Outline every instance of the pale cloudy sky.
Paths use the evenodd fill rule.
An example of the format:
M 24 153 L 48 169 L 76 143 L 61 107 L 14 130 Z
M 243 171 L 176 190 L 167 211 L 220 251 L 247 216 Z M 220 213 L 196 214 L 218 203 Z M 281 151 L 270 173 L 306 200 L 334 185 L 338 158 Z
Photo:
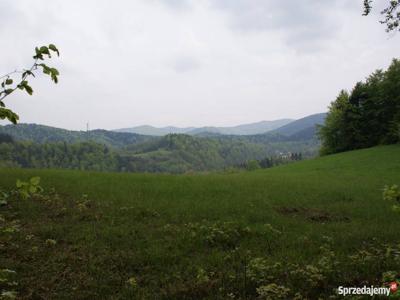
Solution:
M 379 10 L 388 0 L 376 0 L 375 13 L 368 17 L 362 17 L 362 0 L 299 0 L 295 1 L 269 0 L 62 0 L 0 0 L 0 29 L 1 45 L 0 74 L 30 65 L 33 48 L 37 45 L 53 43 L 60 47 L 61 57 L 51 62 L 61 73 L 59 85 L 55 85 L 42 76 L 31 81 L 36 94 L 31 97 L 18 93 L 7 98 L 6 104 L 20 114 L 21 122 L 43 124 L 71 129 L 84 129 L 88 121 L 92 128 L 112 129 L 147 124 L 158 126 L 173 125 L 179 126 L 230 125 L 283 118 L 298 118 L 314 113 L 326 111 L 329 104 L 343 87 L 349 89 L 377 68 L 386 68 L 393 57 L 400 57 L 400 35 L 387 35 L 379 22 Z

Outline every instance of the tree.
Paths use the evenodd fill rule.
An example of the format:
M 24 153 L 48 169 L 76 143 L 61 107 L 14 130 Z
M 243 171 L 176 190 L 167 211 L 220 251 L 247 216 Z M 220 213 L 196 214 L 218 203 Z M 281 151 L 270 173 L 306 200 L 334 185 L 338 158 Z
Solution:
M 261 168 L 259 162 L 256 160 L 251 160 L 247 162 L 247 166 L 246 167 L 248 171 L 253 171 Z
M 52 53 L 56 53 L 59 57 L 59 51 L 55 45 L 51 44 L 49 46 L 35 47 L 35 54 L 33 57 L 34 61 L 31 67 L 27 69 L 13 71 L 0 77 L 0 119 L 2 120 L 6 119 L 15 124 L 19 121 L 19 116 L 14 112 L 5 106 L 4 99 L 19 89 L 25 91 L 30 95 L 33 95 L 33 90 L 28 81 L 29 77 L 34 77 L 37 70 L 41 69 L 43 73 L 49 76 L 54 83 L 58 83 L 59 71 L 55 68 L 50 67 L 44 63 L 46 58 L 50 59 Z M 19 80 L 15 80 L 18 73 L 21 76 Z
M 400 142 L 400 60 L 394 59 L 387 71 L 378 70 L 369 76 L 365 82 L 358 82 L 349 95 L 346 91 L 342 91 L 337 98 L 331 105 L 324 125 L 320 127 L 319 134 L 322 144 L 321 154 L 327 154 L 369 147 L 382 144 L 392 144 Z
M 380 21 L 381 24 L 385 24 L 386 26 L 386 30 L 387 32 L 400 30 L 400 0 L 390 0 L 388 5 L 385 9 L 381 11 L 381 14 L 384 15 L 384 19 Z M 372 10 L 372 0 L 364 0 L 364 11 L 363 15 L 365 16 L 369 15 Z
M 347 150 L 348 142 L 346 130 L 346 122 L 345 113 L 348 109 L 349 103 L 349 96 L 348 91 L 342 90 L 334 102 L 332 102 L 329 108 L 329 112 L 325 120 L 325 124 L 319 128 L 319 135 L 322 142 L 321 153 L 322 155 L 329 154 L 339 152 Z

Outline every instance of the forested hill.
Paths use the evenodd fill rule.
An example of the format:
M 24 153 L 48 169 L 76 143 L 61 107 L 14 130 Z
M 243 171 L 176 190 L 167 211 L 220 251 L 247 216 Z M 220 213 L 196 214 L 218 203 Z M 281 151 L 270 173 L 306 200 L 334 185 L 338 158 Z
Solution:
M 205 135 L 200 137 L 181 134 L 173 134 L 162 137 L 153 137 L 134 134 L 97 130 L 88 132 L 76 131 L 70 131 L 46 126 L 21 124 L 21 125 L 4 126 L 0 127 L 0 165 L 5 166 L 33 168 L 63 168 L 87 170 L 116 171 L 181 173 L 192 171 L 210 171 L 219 170 L 230 167 L 246 166 L 249 161 L 261 161 L 267 158 L 276 162 L 282 157 L 289 157 L 293 153 L 300 154 L 304 158 L 315 156 L 319 148 L 319 141 L 314 137 L 310 139 L 297 140 L 290 136 L 271 133 L 249 136 Z
M 120 148 L 134 144 L 140 144 L 153 141 L 156 143 L 162 144 L 164 137 L 149 136 L 125 132 L 119 132 L 103 130 L 81 131 L 74 131 L 47 126 L 34 124 L 20 124 L 12 125 L 0 126 L 0 134 L 5 134 L 10 136 L 16 141 L 27 141 L 40 144 L 61 142 L 72 143 L 92 142 L 116 148 Z M 316 128 L 315 124 L 320 124 L 322 119 L 325 114 L 317 114 L 297 121 L 273 131 L 262 134 L 246 135 L 228 135 L 204 131 L 198 133 L 190 140 L 196 140 L 195 138 L 205 141 L 207 141 L 201 138 L 207 138 L 217 140 L 221 143 L 227 141 L 235 141 L 245 143 L 263 144 L 263 145 L 280 142 L 294 142 L 316 140 Z M 190 139 L 188 135 L 183 139 Z
M 17 125 L 12 125 L 0 126 L 0 133 L 10 135 L 15 141 L 28 141 L 41 144 L 58 142 L 77 143 L 85 142 L 89 141 L 112 147 L 122 147 L 131 144 L 140 143 L 151 139 L 152 137 L 129 133 L 116 132 L 104 130 L 80 131 L 72 131 L 48 126 L 33 124 L 19 124 Z
M 125 161 L 124 165 L 127 170 L 158 172 L 169 172 L 178 173 L 190 171 L 200 171 L 217 170 L 242 164 L 252 160 L 259 160 L 269 157 L 279 157 L 291 153 L 302 153 L 302 157 L 310 157 L 315 156 L 319 148 L 319 143 L 315 140 L 310 140 L 297 142 L 284 140 L 271 142 L 267 139 L 263 139 L 263 135 L 251 137 L 226 136 L 216 137 L 202 137 L 202 138 L 179 134 L 171 134 L 164 137 L 147 141 L 143 143 L 131 145 L 125 148 L 121 155 Z
M 316 132 L 316 126 L 324 124 L 327 113 L 319 113 L 319 114 L 315 114 L 299 119 L 281 127 L 273 131 L 276 133 L 281 134 L 287 136 L 291 136 L 293 135 L 300 136 L 306 132 L 308 133 L 307 136 L 308 138 L 312 132 L 315 134 Z

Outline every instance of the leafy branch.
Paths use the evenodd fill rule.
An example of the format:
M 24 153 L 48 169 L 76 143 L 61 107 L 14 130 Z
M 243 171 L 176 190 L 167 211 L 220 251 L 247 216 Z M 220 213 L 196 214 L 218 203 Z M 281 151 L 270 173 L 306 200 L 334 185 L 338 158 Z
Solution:
M 21 70 L 16 70 L 0 77 L 0 119 L 6 119 L 15 124 L 19 121 L 19 116 L 15 112 L 5 107 L 4 99 L 19 89 L 24 91 L 31 95 L 33 94 L 33 90 L 29 83 L 28 78 L 31 77 L 35 77 L 35 72 L 40 69 L 45 74 L 49 76 L 54 83 L 58 83 L 59 72 L 56 68 L 50 67 L 44 63 L 46 58 L 50 59 L 54 53 L 59 57 L 59 51 L 55 45 L 51 44 L 49 46 L 35 47 L 35 55 L 33 56 L 34 62 L 30 68 Z M 21 78 L 17 81 L 15 80 L 16 74 L 21 74 Z
M 388 5 L 385 9 L 381 11 L 381 14 L 384 15 L 384 19 L 379 22 L 382 24 L 386 24 L 386 32 L 390 32 L 398 29 L 400 32 L 400 0 L 390 0 Z M 369 15 L 372 10 L 372 0 L 364 0 L 364 11 L 363 15 L 365 16 Z

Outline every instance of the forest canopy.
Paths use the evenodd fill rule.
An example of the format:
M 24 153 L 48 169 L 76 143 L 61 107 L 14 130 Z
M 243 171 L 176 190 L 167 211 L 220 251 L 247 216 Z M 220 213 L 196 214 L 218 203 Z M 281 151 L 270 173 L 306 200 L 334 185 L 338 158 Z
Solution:
M 393 144 L 400 141 L 400 60 L 394 59 L 389 67 L 386 71 L 378 70 L 373 73 L 363 82 L 358 82 L 354 87 L 350 93 L 344 90 L 341 91 L 335 101 L 331 103 L 327 117 L 324 125 L 320 128 L 319 133 L 322 143 L 321 154 L 328 154 L 370 147 L 382 144 Z

